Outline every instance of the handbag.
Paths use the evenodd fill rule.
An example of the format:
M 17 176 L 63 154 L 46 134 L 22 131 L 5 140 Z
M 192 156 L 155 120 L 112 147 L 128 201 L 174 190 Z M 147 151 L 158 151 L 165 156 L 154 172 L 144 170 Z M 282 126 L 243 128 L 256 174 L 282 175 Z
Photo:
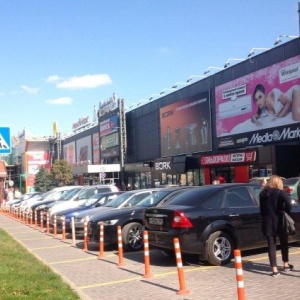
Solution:
M 283 220 L 283 228 L 284 232 L 288 235 L 295 235 L 296 231 L 295 225 L 294 221 L 290 215 L 284 211 L 282 212 Z

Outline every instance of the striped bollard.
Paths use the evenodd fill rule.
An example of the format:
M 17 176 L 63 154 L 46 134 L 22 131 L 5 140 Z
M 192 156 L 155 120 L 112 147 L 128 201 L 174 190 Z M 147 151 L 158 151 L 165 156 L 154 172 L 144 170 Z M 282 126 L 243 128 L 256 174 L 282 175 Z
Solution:
M 71 223 L 72 239 L 72 246 L 76 246 L 76 239 L 75 224 L 75 218 L 73 217 L 71 217 Z
M 46 230 L 47 234 L 49 234 L 50 230 L 50 226 L 49 222 L 50 224 L 49 216 L 49 212 L 47 212 L 46 215 L 46 227 L 47 225 Z
M 145 230 L 143 233 L 144 251 L 144 259 L 145 269 L 145 273 L 143 277 L 144 278 L 151 278 L 153 277 L 150 271 L 150 261 L 149 250 L 148 235 L 148 231 Z
M 30 224 L 32 227 L 33 223 L 33 213 L 31 208 L 29 213 L 30 215 Z
M 236 273 L 237 287 L 238 300 L 244 300 L 246 299 L 245 296 L 244 284 L 243 273 L 242 265 L 241 254 L 240 250 L 234 250 L 235 264 Z
M 121 227 L 120 224 L 117 228 L 118 242 L 118 251 L 119 261 L 117 265 L 118 267 L 123 266 L 124 266 L 123 251 L 122 238 L 122 234 Z
M 98 257 L 101 258 L 105 257 L 104 252 L 104 226 L 103 222 L 100 222 L 99 227 L 100 227 L 99 242 L 99 253 Z
M 44 232 L 43 216 L 43 210 L 41 210 L 40 213 L 40 227 L 42 232 Z
M 35 226 L 36 228 L 38 224 L 37 217 L 37 210 L 35 210 Z
M 57 233 L 57 217 L 55 213 L 54 218 L 54 223 L 53 228 L 54 226 L 53 230 L 53 234 L 56 239 Z
M 186 289 L 185 282 L 184 274 L 183 270 L 183 266 L 182 262 L 180 246 L 178 237 L 173 239 L 174 244 L 174 248 L 176 257 L 177 268 L 179 281 L 180 289 L 175 293 L 179 295 L 189 294 L 190 292 L 190 291 Z
M 65 222 L 65 216 L 63 216 L 65 215 L 61 216 L 62 224 L 62 240 L 65 240 L 66 238 Z
M 83 251 L 88 251 L 88 247 L 87 232 L 87 228 L 88 220 L 86 217 L 84 220 L 84 246 Z

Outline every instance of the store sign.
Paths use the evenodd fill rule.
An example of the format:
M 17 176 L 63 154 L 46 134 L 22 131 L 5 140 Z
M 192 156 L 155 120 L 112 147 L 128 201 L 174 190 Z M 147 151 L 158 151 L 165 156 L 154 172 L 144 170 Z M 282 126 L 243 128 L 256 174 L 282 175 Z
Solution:
M 81 117 L 77 122 L 73 123 L 72 128 L 73 131 L 85 126 L 89 124 L 89 118 L 88 116 L 86 117 Z
M 167 161 L 165 162 L 157 162 L 153 165 L 155 165 L 155 170 L 171 170 L 171 161 Z
M 254 162 L 256 159 L 256 151 L 246 151 L 248 152 L 228 153 L 224 154 L 220 154 L 204 156 L 201 157 L 201 165 L 215 165 L 226 164 L 243 163 L 247 163 Z

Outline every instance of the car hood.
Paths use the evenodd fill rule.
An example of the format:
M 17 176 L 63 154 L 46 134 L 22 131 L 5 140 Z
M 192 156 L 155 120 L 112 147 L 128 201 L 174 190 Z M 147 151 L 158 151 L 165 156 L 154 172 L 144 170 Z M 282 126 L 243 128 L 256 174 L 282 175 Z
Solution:
M 107 220 L 117 218 L 121 216 L 130 215 L 132 215 L 136 213 L 140 213 L 144 211 L 145 207 L 125 207 L 127 208 L 123 208 L 119 209 L 115 208 L 112 210 L 100 212 L 96 214 L 95 214 L 89 219 L 92 221 L 98 222 L 100 220 Z
M 86 210 L 82 212 L 77 215 L 77 218 L 86 218 L 84 217 L 89 216 L 90 218 L 97 215 L 98 214 L 102 215 L 101 214 L 111 210 L 115 210 L 118 208 L 109 207 L 101 206 L 103 207 L 99 207 Z

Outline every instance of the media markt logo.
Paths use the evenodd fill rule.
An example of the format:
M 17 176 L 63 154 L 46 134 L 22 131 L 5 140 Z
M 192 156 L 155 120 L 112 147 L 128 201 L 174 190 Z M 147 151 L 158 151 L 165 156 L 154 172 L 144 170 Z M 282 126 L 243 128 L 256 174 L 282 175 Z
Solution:
M 259 135 L 259 133 L 253 134 L 253 135 L 250 140 L 249 144 L 259 144 L 268 143 L 274 141 L 288 140 L 295 139 L 299 139 L 300 137 L 300 129 L 298 128 L 294 130 L 291 130 L 289 126 L 288 128 L 284 128 L 281 133 L 277 129 L 272 132 L 274 133 L 268 133 L 268 132 L 263 135 Z

